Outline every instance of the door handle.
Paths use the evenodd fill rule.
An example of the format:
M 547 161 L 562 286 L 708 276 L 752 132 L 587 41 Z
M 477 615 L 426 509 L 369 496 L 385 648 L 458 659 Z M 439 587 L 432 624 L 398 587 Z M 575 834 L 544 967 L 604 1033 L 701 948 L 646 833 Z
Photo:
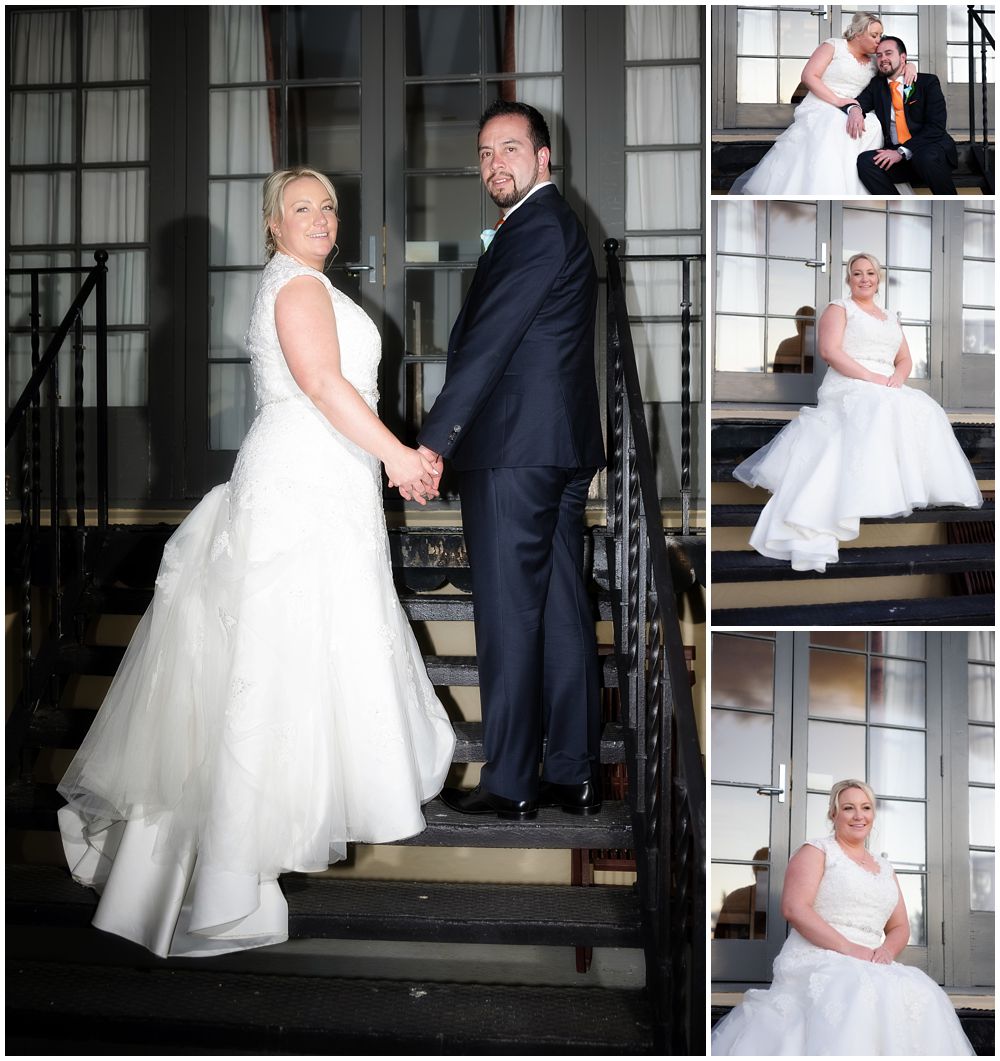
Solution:
M 821 272 L 827 273 L 827 242 L 821 243 L 820 259 L 808 260 L 803 263 L 806 267 L 815 268 L 819 268 Z
M 363 272 L 368 272 L 368 276 L 369 283 L 373 284 L 377 281 L 375 264 L 376 258 L 376 238 L 372 235 L 369 239 L 369 259 L 372 264 L 354 263 L 345 263 L 345 269 L 348 273 L 357 274 Z
M 786 764 L 782 763 L 779 766 L 779 778 L 777 787 L 767 786 L 762 786 L 757 789 L 757 794 L 771 796 L 777 795 L 779 803 L 786 803 Z

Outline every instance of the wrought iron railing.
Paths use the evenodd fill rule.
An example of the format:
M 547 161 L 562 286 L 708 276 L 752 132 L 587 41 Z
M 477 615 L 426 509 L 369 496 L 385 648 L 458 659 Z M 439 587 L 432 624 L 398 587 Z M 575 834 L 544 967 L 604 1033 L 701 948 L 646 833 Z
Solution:
M 967 9 L 968 15 L 968 70 L 970 141 L 973 154 L 987 182 L 986 190 L 992 193 L 994 188 L 994 178 L 989 149 L 989 114 L 987 64 L 987 46 L 995 52 L 995 40 L 986 25 L 983 16 L 995 14 L 995 10 L 969 5 Z M 977 42 L 975 38 L 975 29 L 978 25 L 979 30 L 978 51 L 979 51 L 982 123 L 981 140 L 977 144 L 977 128 L 975 95 Z
M 33 593 L 36 575 L 43 574 L 50 587 L 49 639 L 42 651 L 43 656 L 57 645 L 63 634 L 63 606 L 68 582 L 81 573 L 87 516 L 84 403 L 84 307 L 91 295 L 95 297 L 96 402 L 97 406 L 96 519 L 98 528 L 108 528 L 107 252 L 99 248 L 92 267 L 13 269 L 7 275 L 30 277 L 30 308 L 31 376 L 6 418 L 6 447 L 20 439 L 20 537 L 17 551 L 21 590 L 22 691 L 7 723 L 7 770 L 17 769 L 21 739 L 44 683 L 52 676 L 48 663 L 34 652 Z M 62 410 L 70 403 L 62 403 L 59 374 L 59 354 L 71 331 L 73 359 L 74 460 L 75 548 L 72 556 L 66 554 L 63 527 L 65 447 L 63 436 Z M 70 307 L 41 353 L 42 332 L 40 282 L 41 276 L 87 274 Z M 51 541 L 49 572 L 39 572 L 36 554 L 40 553 L 43 491 L 42 456 L 42 389 L 46 382 L 48 423 L 48 510 Z
M 619 260 L 616 239 L 605 241 L 607 268 L 607 340 L 609 443 L 607 521 L 610 578 L 620 692 L 629 763 L 634 839 L 643 914 L 647 980 L 654 1002 L 659 1050 L 676 1054 L 704 1054 L 705 1000 L 705 884 L 706 818 L 705 775 L 673 585 L 619 262 L 641 260 L 631 255 Z M 681 472 L 682 512 L 688 513 L 690 489 L 690 384 L 691 266 L 701 255 L 671 255 L 655 259 L 682 263 L 682 439 Z

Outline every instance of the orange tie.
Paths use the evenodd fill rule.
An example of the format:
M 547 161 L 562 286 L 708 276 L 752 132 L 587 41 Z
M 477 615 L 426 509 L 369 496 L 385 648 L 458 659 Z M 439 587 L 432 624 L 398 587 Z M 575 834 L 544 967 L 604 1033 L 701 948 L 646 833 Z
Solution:
M 496 223 L 494 231 L 498 231 L 500 227 L 501 227 L 505 220 L 505 216 L 501 215 Z
M 898 81 L 890 81 L 890 87 L 898 142 L 903 145 L 911 138 L 904 112 L 904 104 L 901 87 Z

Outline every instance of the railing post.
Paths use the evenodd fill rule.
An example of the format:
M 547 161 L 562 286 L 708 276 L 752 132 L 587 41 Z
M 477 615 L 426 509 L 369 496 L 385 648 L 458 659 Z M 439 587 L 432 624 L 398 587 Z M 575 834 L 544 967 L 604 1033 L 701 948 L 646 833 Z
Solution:
M 75 446 L 76 525 L 79 530 L 85 527 L 85 445 L 84 422 L 84 342 L 82 313 L 77 315 L 74 331 L 74 400 Z
M 682 263 L 681 342 L 681 498 L 681 534 L 687 536 L 690 532 L 691 470 L 691 413 L 690 368 L 691 359 L 690 342 L 691 303 L 690 280 L 690 259 L 685 259 Z
M 98 528 L 103 531 L 107 529 L 109 504 L 108 463 L 109 458 L 108 433 L 107 342 L 107 270 L 108 252 L 99 248 L 94 255 L 98 267 L 96 317 L 96 370 L 95 375 L 97 411 L 97 502 Z
M 976 140 L 975 91 L 974 92 L 975 74 L 974 37 L 973 30 L 975 23 L 973 12 L 975 7 L 969 4 L 967 8 L 968 56 L 968 81 L 969 105 L 970 145 L 974 145 Z
M 62 599 L 63 595 L 61 545 L 61 515 L 62 443 L 59 398 L 59 365 L 57 357 L 52 364 L 49 377 L 49 395 L 50 479 L 50 527 L 53 543 L 52 581 L 53 589 L 53 628 L 57 639 L 62 637 Z

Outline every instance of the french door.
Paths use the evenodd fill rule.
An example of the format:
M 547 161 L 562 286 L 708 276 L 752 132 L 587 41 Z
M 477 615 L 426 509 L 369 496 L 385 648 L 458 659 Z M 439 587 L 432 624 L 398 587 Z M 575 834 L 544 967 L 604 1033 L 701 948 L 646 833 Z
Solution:
M 711 848 L 712 976 L 716 982 L 763 982 L 770 979 L 773 961 L 789 930 L 780 913 L 780 896 L 788 860 L 805 840 L 829 834 L 827 793 L 834 782 L 847 776 L 867 779 L 880 798 L 872 849 L 887 853 L 899 879 L 910 917 L 911 938 L 900 960 L 920 968 L 940 982 L 944 977 L 942 897 L 945 882 L 942 771 L 942 719 L 952 715 L 942 707 L 941 637 L 920 632 L 846 632 L 714 634 L 713 643 L 712 700 L 712 821 Z

